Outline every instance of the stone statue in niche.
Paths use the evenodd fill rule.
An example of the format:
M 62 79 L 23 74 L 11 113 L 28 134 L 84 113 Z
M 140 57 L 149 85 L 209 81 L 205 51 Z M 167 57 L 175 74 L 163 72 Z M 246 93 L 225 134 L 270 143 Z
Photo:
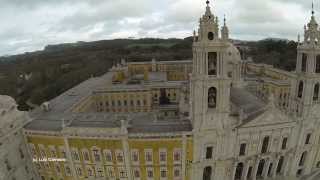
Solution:
M 216 98 L 217 94 L 216 89 L 217 88 L 213 87 L 209 89 L 208 94 L 208 107 L 211 108 L 216 108 L 216 102 L 217 96 Z

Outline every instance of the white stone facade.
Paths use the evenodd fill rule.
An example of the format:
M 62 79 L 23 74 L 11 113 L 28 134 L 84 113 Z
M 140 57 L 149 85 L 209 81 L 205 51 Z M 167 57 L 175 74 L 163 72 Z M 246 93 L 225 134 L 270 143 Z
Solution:
M 268 105 L 256 112 L 248 112 L 245 106 L 238 107 L 231 101 L 230 92 L 233 87 L 242 88 L 239 52 L 228 41 L 228 29 L 225 23 L 219 36 L 218 18 L 213 15 L 207 2 L 206 14 L 200 19 L 200 26 L 198 34 L 194 33 L 193 55 L 193 72 L 191 78 L 191 115 L 193 126 L 194 144 L 193 179 L 214 180 L 237 180 L 277 178 L 282 179 L 290 179 L 301 178 L 320 169 L 320 120 L 318 98 L 319 90 L 316 86 L 320 81 L 320 47 L 318 43 L 320 32 L 314 16 L 312 15 L 311 21 L 305 29 L 305 41 L 298 46 L 298 52 L 296 78 L 292 83 L 291 112 L 281 112 L 275 105 L 275 99 L 271 97 Z M 238 116 L 232 116 L 234 110 L 238 111 Z M 303 82 L 303 86 L 299 88 L 299 82 Z M 245 103 L 247 97 L 242 97 Z
M 34 180 L 38 179 L 33 168 L 32 160 L 27 148 L 25 138 L 22 127 L 27 123 L 29 119 L 26 112 L 21 112 L 17 110 L 15 101 L 11 98 L 7 96 L 0 96 L 0 180 Z

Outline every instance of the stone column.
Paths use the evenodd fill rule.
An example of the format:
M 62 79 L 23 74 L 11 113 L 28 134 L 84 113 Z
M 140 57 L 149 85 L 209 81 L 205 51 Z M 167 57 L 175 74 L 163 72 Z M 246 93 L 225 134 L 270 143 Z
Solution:
M 252 180 L 256 180 L 256 176 L 259 164 L 260 160 L 260 158 L 257 158 L 252 172 Z
M 268 172 L 270 165 L 270 161 L 272 160 L 268 159 L 267 158 L 266 163 L 264 166 L 263 174 L 262 175 L 264 179 L 267 178 Z
M 272 172 L 272 178 L 275 178 L 277 174 L 276 172 L 279 162 L 279 158 L 277 158 L 276 157 L 275 162 Z
M 285 159 L 283 170 L 283 175 L 286 176 L 287 176 L 289 168 L 290 163 L 289 165 L 289 163 L 291 158 L 290 159 L 290 154 L 287 158 L 286 156 Z
M 234 163 L 232 173 L 232 180 L 236 179 L 235 178 L 236 171 L 237 165 L 237 163 Z
M 246 180 L 247 178 L 248 172 L 250 165 L 250 163 L 248 162 L 246 162 L 242 175 L 242 180 Z

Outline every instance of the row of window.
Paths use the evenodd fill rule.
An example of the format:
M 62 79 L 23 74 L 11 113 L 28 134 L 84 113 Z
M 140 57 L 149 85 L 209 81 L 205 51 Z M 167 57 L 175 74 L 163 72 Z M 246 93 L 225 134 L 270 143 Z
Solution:
M 118 149 L 113 152 L 107 148 L 103 150 L 104 159 L 106 163 L 112 163 L 114 159 L 118 164 L 124 163 L 124 155 L 122 150 Z M 92 157 L 90 158 L 89 150 L 85 149 L 81 150 L 82 157 L 84 161 L 90 161 L 90 159 L 96 162 L 100 162 L 103 161 L 101 151 L 99 148 L 92 148 L 91 151 Z M 47 157 L 57 158 L 58 154 L 56 148 L 53 146 L 49 146 L 47 150 L 43 145 L 39 145 L 39 154 L 40 158 L 49 158 Z M 154 154 L 152 149 L 144 149 L 144 159 L 146 163 L 153 163 L 154 159 Z M 168 158 L 168 153 L 166 148 L 160 148 L 159 151 L 159 162 L 162 163 L 167 162 Z M 181 148 L 175 148 L 172 153 L 172 158 L 175 163 L 181 163 Z M 135 163 L 140 162 L 140 153 L 138 149 L 131 149 L 131 161 Z M 72 159 L 76 161 L 80 161 L 80 156 L 79 152 L 77 148 L 71 148 L 71 153 Z M 34 144 L 29 144 L 33 157 L 37 157 L 36 154 L 36 150 Z M 64 147 L 60 146 L 59 150 L 61 154 L 61 157 L 66 159 L 66 153 Z
M 318 83 L 317 82 L 314 86 L 313 95 L 313 101 L 318 101 L 319 99 L 320 84 Z M 304 85 L 303 81 L 300 81 L 298 85 L 298 89 L 297 96 L 298 98 L 302 98 L 303 95 Z
M 99 106 L 103 107 L 105 105 L 106 107 L 113 106 L 127 106 L 129 105 L 127 100 L 122 100 L 124 101 L 119 100 L 118 101 L 111 101 L 109 104 L 109 101 L 105 101 L 105 103 L 101 102 L 98 104 L 96 105 Z M 135 106 L 135 105 L 139 106 L 143 106 L 147 105 L 147 101 L 145 100 L 139 101 L 141 100 L 136 100 L 136 104 L 134 101 L 135 100 L 130 100 L 129 103 L 130 101 L 130 106 Z M 117 105 L 116 103 L 117 102 Z
M 116 177 L 116 172 L 118 172 L 118 177 L 122 178 L 126 178 L 128 176 L 127 173 L 126 169 L 123 167 L 117 167 L 117 171 L 114 170 L 116 169 L 112 166 L 107 166 L 106 168 L 100 167 L 85 166 L 84 170 L 82 166 L 76 164 L 75 171 L 76 175 L 80 177 L 87 175 L 87 176 L 91 177 L 95 176 L 96 177 L 108 177 L 112 178 Z M 163 178 L 167 178 L 168 176 L 168 171 L 167 167 L 161 165 L 160 170 L 160 177 Z M 174 166 L 173 169 L 173 175 L 176 179 L 177 178 L 181 177 L 181 167 L 179 166 Z M 132 173 L 133 177 L 139 179 L 141 176 L 141 170 L 139 167 L 135 167 L 132 169 Z M 146 174 L 147 178 L 154 178 L 154 168 L 152 167 L 146 167 Z M 64 167 L 65 176 L 72 176 L 71 167 L 67 164 L 65 164 Z M 56 173 L 62 175 L 62 169 L 59 163 L 55 163 L 55 169 Z M 48 169 L 50 169 L 50 166 L 48 162 L 43 163 L 43 162 L 40 163 L 36 163 L 37 168 L 40 170 L 40 164 L 45 164 L 41 166 L 43 166 Z
M 261 153 L 264 154 L 262 153 L 267 153 L 267 152 L 269 148 L 270 141 L 270 137 L 269 136 L 265 136 L 267 137 L 264 137 L 262 144 Z M 246 155 L 247 144 L 245 143 L 241 143 L 240 145 L 239 156 L 243 156 Z M 289 138 L 285 137 L 282 139 L 281 150 L 286 150 L 287 148 L 288 139 Z M 310 133 L 306 134 L 305 138 L 305 142 L 304 143 L 305 145 L 310 144 L 310 139 L 312 135 L 313 134 Z
M 267 153 L 269 144 L 269 136 L 266 136 L 263 140 L 261 151 L 262 155 L 264 153 Z M 213 157 L 213 146 L 207 146 L 206 148 L 205 159 L 212 159 Z M 247 144 L 245 143 L 241 143 L 240 146 L 239 156 L 243 156 L 246 155 L 247 148 Z M 287 144 L 288 138 L 285 137 L 284 139 L 283 137 L 281 149 L 283 150 L 287 148 Z
M 106 167 L 105 172 L 103 167 L 96 167 L 95 170 L 90 166 L 86 167 L 87 176 L 91 177 L 95 176 L 96 177 L 107 177 L 114 178 L 116 175 L 115 171 L 116 172 L 114 167 Z M 154 168 L 152 167 L 146 167 L 145 171 L 148 179 L 151 179 L 155 177 Z M 117 171 L 118 173 L 118 177 L 123 178 L 127 178 L 128 174 L 127 175 L 127 170 L 123 167 L 118 167 Z M 142 175 L 141 173 L 141 169 L 137 167 L 136 167 L 132 169 L 132 174 L 135 179 L 140 179 Z M 177 166 L 176 165 L 173 169 L 173 174 L 174 178 L 180 178 L 182 174 L 181 173 L 181 167 Z M 160 178 L 167 178 L 168 176 L 168 168 L 166 167 L 160 167 Z M 79 177 L 86 175 L 83 173 L 85 173 L 81 166 L 77 166 L 76 169 L 76 173 Z M 71 172 L 69 167 L 68 166 L 66 172 L 66 176 L 71 176 Z
M 104 151 L 103 149 L 104 159 L 107 164 L 112 164 L 114 159 L 118 164 L 120 164 L 124 163 L 124 155 L 122 150 L 118 150 L 114 151 L 114 156 L 111 150 L 105 149 Z M 154 155 L 152 149 L 145 149 L 144 152 L 144 159 L 147 164 L 152 164 L 154 160 Z M 138 149 L 135 149 L 131 150 L 131 159 L 132 163 L 139 163 L 140 159 L 140 154 Z M 93 157 L 92 155 L 92 160 L 96 162 L 101 162 L 102 160 L 101 153 L 99 149 L 93 149 L 91 150 Z M 173 150 L 173 159 L 174 163 L 181 163 L 181 149 L 177 148 Z M 167 151 L 166 149 L 160 149 L 159 152 L 159 162 L 162 163 L 166 163 L 168 158 Z M 73 148 L 72 147 L 71 153 L 73 160 L 78 161 L 80 161 L 80 156 L 77 149 Z M 84 162 L 85 161 L 90 161 L 90 157 L 89 152 L 88 150 L 81 150 Z

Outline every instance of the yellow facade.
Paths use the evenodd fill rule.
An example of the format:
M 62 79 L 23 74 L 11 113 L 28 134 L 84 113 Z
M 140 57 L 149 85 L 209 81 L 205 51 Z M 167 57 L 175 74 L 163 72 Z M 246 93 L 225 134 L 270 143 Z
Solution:
M 85 98 L 72 108 L 72 112 L 91 112 L 89 111 L 98 112 L 149 112 L 159 105 L 159 99 L 161 96 L 161 91 L 163 90 L 166 96 L 170 101 L 170 102 L 174 104 L 178 104 L 180 99 L 180 88 L 152 88 L 154 89 L 128 90 L 123 90 L 115 91 L 117 90 L 96 92 L 92 95 L 86 98 Z
M 167 179 L 181 179 L 190 180 L 191 163 L 193 158 L 193 150 L 192 137 L 178 137 L 174 138 L 160 137 L 150 139 L 138 138 L 122 139 L 116 137 L 112 139 L 90 138 L 66 138 L 54 136 L 40 136 L 28 135 L 27 139 L 30 149 L 35 149 L 34 158 L 39 159 L 47 157 L 65 159 L 65 162 L 49 162 L 48 166 L 45 162 L 35 163 L 39 170 L 40 176 L 44 179 L 64 179 L 68 180 L 75 179 L 74 174 L 79 179 L 85 179 L 99 177 L 114 179 L 127 179 L 130 174 L 133 179 L 148 180 L 148 172 L 151 168 L 153 172 L 153 179 L 158 179 L 165 174 Z M 146 152 L 151 152 L 152 157 L 152 161 L 146 161 L 147 156 Z M 138 152 L 138 161 L 133 159 L 134 152 Z M 112 161 L 108 161 L 107 155 L 110 151 Z M 123 161 L 119 161 L 119 152 L 122 153 Z M 127 171 L 127 163 L 130 165 L 131 173 Z M 135 178 L 137 168 L 139 172 L 139 178 Z M 70 167 L 70 172 L 66 172 L 66 166 Z M 127 151 L 124 142 L 128 144 L 128 149 Z M 60 151 L 63 147 L 65 154 Z M 166 154 L 161 157 L 160 152 Z M 99 161 L 95 160 L 99 156 Z M 84 156 L 87 151 L 87 157 Z M 180 153 L 179 157 L 176 153 Z M 95 149 L 98 155 L 96 156 Z
M 128 71 L 130 75 L 143 74 L 146 81 L 148 78 L 148 72 L 166 72 L 167 74 L 167 80 L 170 81 L 183 81 L 188 80 L 189 76 L 189 72 L 190 74 L 192 70 L 192 63 L 184 63 L 186 62 L 179 63 L 179 61 L 173 63 L 162 61 L 164 62 L 158 62 L 150 63 L 152 62 L 146 63 L 129 63 L 128 66 Z

